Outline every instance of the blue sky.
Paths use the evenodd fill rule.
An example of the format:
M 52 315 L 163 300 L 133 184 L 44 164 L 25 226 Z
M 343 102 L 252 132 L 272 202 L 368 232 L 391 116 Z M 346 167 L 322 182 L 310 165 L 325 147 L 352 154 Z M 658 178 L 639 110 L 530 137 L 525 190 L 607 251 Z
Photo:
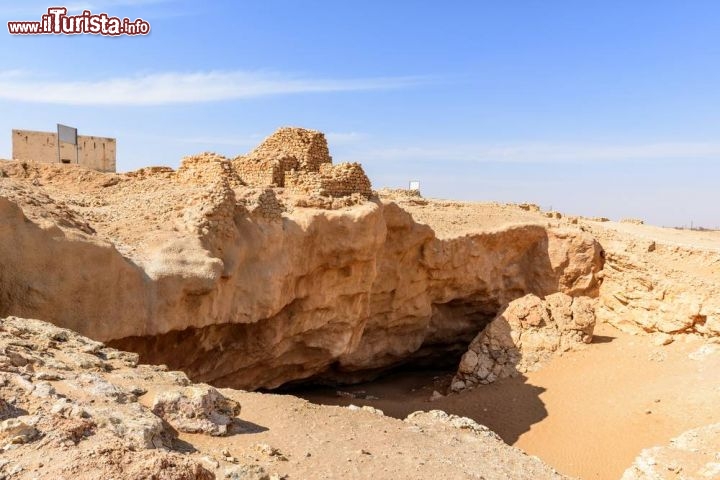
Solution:
M 231 156 L 246 152 L 281 125 L 302 126 L 326 131 L 335 161 L 360 161 L 376 186 L 403 186 L 417 178 L 426 197 L 531 202 L 572 214 L 637 217 L 659 225 L 720 227 L 720 3 L 713 1 L 591 1 L 531 0 L 434 2 L 426 1 L 308 1 L 68 0 L 71 13 L 85 9 L 133 19 L 140 17 L 152 23 L 152 33 L 146 37 L 47 36 L 29 37 L 0 34 L 0 157 L 11 157 L 10 129 L 52 130 L 57 122 L 78 126 L 81 134 L 118 137 L 118 169 L 125 171 L 148 165 L 178 165 L 182 156 L 208 150 Z M 35 0 L 1 2 L 0 21 L 37 20 L 51 4 Z

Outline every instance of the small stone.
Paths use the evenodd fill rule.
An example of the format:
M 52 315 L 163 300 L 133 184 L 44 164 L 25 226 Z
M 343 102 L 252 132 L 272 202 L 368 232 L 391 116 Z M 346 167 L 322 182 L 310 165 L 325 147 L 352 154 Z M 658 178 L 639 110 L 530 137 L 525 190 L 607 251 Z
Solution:
M 457 392 L 464 390 L 466 386 L 465 382 L 460 380 L 457 380 L 452 382 L 451 386 L 451 390 Z
M 46 398 L 51 396 L 55 394 L 55 389 L 50 383 L 46 382 L 40 382 L 35 385 L 33 392 L 32 390 L 32 395 L 39 398 Z
M 672 336 L 668 334 L 664 333 L 659 333 L 654 336 L 653 342 L 655 346 L 665 346 L 671 344 L 674 340 Z
M 36 437 L 38 431 L 33 427 L 18 418 L 12 418 L 0 422 L 0 444 L 10 443 L 13 444 L 22 444 L 27 443 Z
M 147 389 L 144 388 L 139 386 L 134 386 L 130 387 L 130 393 L 139 397 L 147 393 Z
M 430 400 L 431 402 L 439 400 L 445 397 L 438 391 L 433 391 L 432 396 L 431 394 Z
M 361 410 L 377 415 L 382 416 L 384 416 L 384 412 L 381 410 L 368 405 L 361 407 Z
M 56 341 L 57 342 L 67 342 L 69 338 L 68 332 L 63 330 L 57 330 L 48 333 L 48 337 L 52 340 Z
M 226 469 L 224 473 L 224 477 L 231 480 L 270 480 L 270 477 L 263 468 L 257 465 L 239 465 L 237 466 Z
M 475 369 L 478 363 L 478 356 L 473 350 L 468 350 L 463 356 L 459 365 L 459 371 L 465 373 L 472 373 Z
M 211 469 L 215 469 L 219 468 L 220 464 L 217 460 L 209 456 L 205 456 L 201 458 L 201 461 L 206 468 Z

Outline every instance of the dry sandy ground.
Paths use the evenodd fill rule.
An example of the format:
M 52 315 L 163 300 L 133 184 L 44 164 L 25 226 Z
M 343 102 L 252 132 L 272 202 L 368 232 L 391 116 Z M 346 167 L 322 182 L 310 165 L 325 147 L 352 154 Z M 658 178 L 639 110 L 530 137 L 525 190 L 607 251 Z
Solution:
M 586 479 L 617 479 L 643 448 L 666 443 L 673 437 L 689 429 L 720 421 L 720 346 L 693 336 L 682 337 L 668 346 L 655 346 L 651 336 L 632 336 L 605 325 L 597 327 L 595 342 L 583 350 L 556 358 L 539 371 L 456 395 L 452 395 L 430 402 L 433 389 L 442 390 L 452 376 L 446 372 L 401 372 L 372 383 L 337 389 L 317 389 L 294 393 L 317 403 L 345 405 L 350 403 L 373 406 L 392 416 L 403 417 L 411 411 L 434 408 L 469 417 L 497 432 L 505 441 L 541 458 L 562 473 Z M 337 390 L 380 399 L 347 398 L 337 395 Z
M 360 479 L 395 480 L 399 479 L 434 480 L 438 478 L 488 480 L 522 479 L 529 480 L 563 478 L 539 460 L 505 444 L 496 434 L 466 419 L 452 418 L 441 412 L 419 413 L 404 421 L 387 417 L 374 410 L 316 405 L 292 396 L 251 393 L 226 389 L 222 392 L 242 405 L 242 410 L 208 386 L 190 386 L 186 375 L 159 366 L 137 365 L 138 355 L 120 352 L 40 321 L 10 317 L 0 321 L 0 479 L 29 480 L 46 479 L 203 480 L 228 478 L 250 480 Z

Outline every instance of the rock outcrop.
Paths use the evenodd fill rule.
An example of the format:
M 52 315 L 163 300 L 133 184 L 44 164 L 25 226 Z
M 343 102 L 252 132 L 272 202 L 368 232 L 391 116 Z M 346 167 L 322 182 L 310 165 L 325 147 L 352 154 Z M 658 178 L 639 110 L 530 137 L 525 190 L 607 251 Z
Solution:
M 716 478 L 720 478 L 720 424 L 715 424 L 691 430 L 671 440 L 670 444 L 666 446 L 649 448 L 641 452 L 631 467 L 627 469 L 623 475 L 622 480 L 672 480 L 681 478 L 687 480 L 702 480 Z
M 112 478 L 133 479 L 142 477 L 204 480 L 216 477 L 196 459 L 191 459 L 170 451 L 177 448 L 177 432 L 138 400 L 138 396 L 145 393 L 147 387 L 139 387 L 150 379 L 155 386 L 175 386 L 189 382 L 184 374 L 177 372 L 165 372 L 163 368 L 138 365 L 137 355 L 108 348 L 99 343 L 40 321 L 11 317 L 0 320 L 0 395 L 3 407 L 0 413 L 0 476 L 11 478 Z M 201 418 L 205 411 L 194 404 L 187 404 L 184 414 Z M 42 476 L 28 469 L 29 465 L 40 461 Z
M 599 321 L 609 323 L 625 331 L 636 333 L 693 333 L 711 337 L 720 335 L 720 267 L 717 245 L 692 246 L 673 240 L 669 234 L 653 227 L 636 226 L 640 229 L 647 229 L 640 234 L 626 235 L 620 227 L 608 228 L 600 224 L 588 225 L 588 229 L 602 244 L 606 253 L 606 261 L 597 313 Z
M 144 360 L 185 370 L 194 380 L 246 389 L 273 388 L 288 382 L 312 378 L 355 381 L 404 363 L 439 357 L 455 360 L 505 303 L 529 293 L 544 296 L 560 291 L 572 296 L 597 295 L 602 261 L 599 243 L 578 229 L 550 228 L 541 221 L 510 222 L 459 236 L 439 237 L 429 226 L 420 223 L 393 201 L 358 197 L 350 203 L 338 204 L 329 196 L 328 208 L 302 206 L 295 194 L 277 186 L 251 187 L 233 163 L 214 154 L 189 157 L 177 172 L 159 167 L 111 177 L 73 167 L 8 162 L 0 164 L 4 176 L 0 186 L 0 314 L 40 318 L 123 349 L 139 352 Z M 329 166 L 324 138 L 313 132 L 287 132 L 295 141 L 288 151 L 275 136 L 250 155 L 253 159 L 289 155 L 308 168 Z
M 450 478 L 525 479 L 564 479 L 541 461 L 507 445 L 486 428 L 468 419 L 437 412 L 415 413 L 405 422 L 362 409 L 316 406 L 290 396 L 247 393 L 228 390 L 220 392 L 208 386 L 191 384 L 183 373 L 167 371 L 165 367 L 137 364 L 137 354 L 123 352 L 41 321 L 11 317 L 0 320 L 0 477 L 20 480 L 73 478 L 83 480 L 110 478 L 121 480 L 156 479 L 160 480 L 265 479 L 294 478 L 438 478 L 442 473 Z M 241 401 L 249 401 L 267 428 L 235 417 Z M 381 447 L 392 451 L 392 455 L 382 454 Z
M 456 392 L 482 384 L 489 384 L 499 379 L 513 376 L 539 368 L 550 356 L 576 348 L 580 345 L 590 343 L 595 324 L 594 301 L 587 297 L 572 297 L 563 293 L 557 293 L 546 296 L 544 300 L 531 293 L 511 302 L 472 342 L 460 362 L 457 374 L 451 384 L 451 389 Z

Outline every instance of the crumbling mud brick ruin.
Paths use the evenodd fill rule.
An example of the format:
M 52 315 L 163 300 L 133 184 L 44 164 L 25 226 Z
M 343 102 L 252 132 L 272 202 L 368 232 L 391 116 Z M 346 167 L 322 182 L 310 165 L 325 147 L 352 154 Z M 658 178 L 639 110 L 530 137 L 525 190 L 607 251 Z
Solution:
M 367 198 L 372 195 L 371 184 L 359 163 L 348 163 L 333 165 L 324 134 L 318 131 L 296 128 L 281 128 L 246 156 L 239 156 L 233 160 L 233 164 L 240 178 L 249 185 L 260 187 L 266 186 L 285 187 L 289 192 L 305 195 L 314 195 L 330 197 L 342 197 L 357 193 Z

